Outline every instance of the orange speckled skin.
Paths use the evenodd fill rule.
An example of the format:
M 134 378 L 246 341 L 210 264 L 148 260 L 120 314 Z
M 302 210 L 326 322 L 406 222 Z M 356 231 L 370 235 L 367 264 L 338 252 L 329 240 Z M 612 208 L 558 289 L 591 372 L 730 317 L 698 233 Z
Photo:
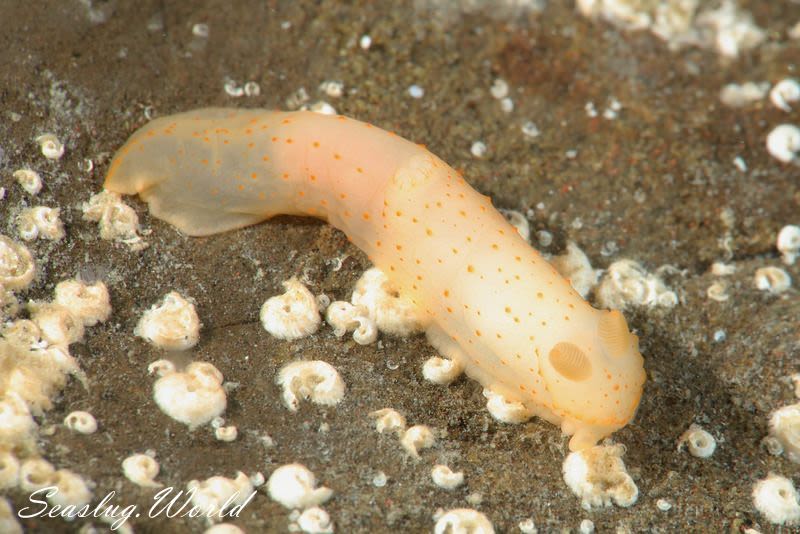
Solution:
M 509 401 L 522 403 L 528 411 L 558 425 L 571 436 L 570 449 L 583 449 L 628 423 L 635 413 L 646 377 L 636 337 L 629 332 L 621 313 L 595 310 L 535 250 L 530 247 L 492 206 L 490 200 L 470 187 L 456 171 L 422 147 L 376 127 L 341 116 L 326 116 L 308 112 L 273 112 L 260 110 L 203 109 L 153 120 L 130 138 L 113 160 L 104 186 L 111 191 L 139 195 L 148 202 L 152 213 L 191 235 L 206 235 L 254 224 L 277 214 L 301 214 L 323 218 L 346 233 L 395 284 L 427 313 L 427 337 L 440 352 L 463 363 L 467 374 Z

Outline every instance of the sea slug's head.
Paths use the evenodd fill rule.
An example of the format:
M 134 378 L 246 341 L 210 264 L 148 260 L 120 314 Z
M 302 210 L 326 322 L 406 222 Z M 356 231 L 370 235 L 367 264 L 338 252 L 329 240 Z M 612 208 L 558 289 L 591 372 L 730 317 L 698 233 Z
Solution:
M 570 339 L 556 342 L 540 355 L 540 370 L 553 403 L 552 410 L 562 418 L 562 431 L 571 435 L 570 450 L 577 450 L 593 445 L 598 440 L 627 424 L 634 416 L 641 396 L 645 377 L 642 357 L 638 348 L 638 338 L 630 332 L 624 317 L 618 310 L 604 311 L 593 310 L 589 328 L 578 331 Z

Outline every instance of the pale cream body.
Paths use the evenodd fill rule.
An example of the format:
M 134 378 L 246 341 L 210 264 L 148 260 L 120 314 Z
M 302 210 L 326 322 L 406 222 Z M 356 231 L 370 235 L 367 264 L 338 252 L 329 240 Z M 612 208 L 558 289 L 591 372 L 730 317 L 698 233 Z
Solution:
M 428 315 L 427 338 L 442 354 L 462 362 L 468 375 L 512 402 L 519 402 L 536 415 L 561 426 L 571 436 L 570 449 L 586 448 L 630 421 L 638 405 L 645 377 L 636 337 L 629 332 L 621 313 L 595 310 L 543 258 L 522 239 L 486 197 L 473 190 L 458 173 L 426 149 L 379 128 L 341 116 L 333 117 L 306 112 L 273 112 L 262 110 L 203 109 L 158 119 L 137 131 L 113 159 L 105 187 L 123 194 L 140 194 L 154 214 L 193 236 L 206 235 L 254 224 L 277 214 L 309 215 L 322 218 L 341 230 Z

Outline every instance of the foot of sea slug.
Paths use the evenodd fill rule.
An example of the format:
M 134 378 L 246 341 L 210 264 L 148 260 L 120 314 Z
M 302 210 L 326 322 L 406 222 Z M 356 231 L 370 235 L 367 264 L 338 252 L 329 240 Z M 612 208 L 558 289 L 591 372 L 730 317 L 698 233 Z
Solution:
M 566 418 L 561 421 L 561 429 L 563 434 L 570 436 L 569 447 L 570 451 L 579 451 L 595 445 L 599 440 L 615 431 L 619 427 L 611 427 L 596 425 L 591 425 L 587 423 L 573 419 Z

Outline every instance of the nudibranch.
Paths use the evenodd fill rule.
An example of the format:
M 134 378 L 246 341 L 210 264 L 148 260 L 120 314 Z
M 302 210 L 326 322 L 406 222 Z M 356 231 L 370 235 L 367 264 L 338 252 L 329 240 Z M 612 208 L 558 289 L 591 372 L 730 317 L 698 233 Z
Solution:
M 155 119 L 134 133 L 114 157 L 105 182 L 105 189 L 122 194 L 139 194 L 154 215 L 191 236 L 204 236 L 252 225 L 279 214 L 307 215 L 323 219 L 345 233 L 425 314 L 427 339 L 440 353 L 459 362 L 469 376 L 508 401 L 522 404 L 529 413 L 561 426 L 573 451 L 585 448 L 627 424 L 634 416 L 646 380 L 637 340 L 619 311 L 597 310 L 587 303 L 545 259 L 525 242 L 485 196 L 472 189 L 461 175 L 425 148 L 372 125 L 345 117 L 303 112 L 207 108 Z

